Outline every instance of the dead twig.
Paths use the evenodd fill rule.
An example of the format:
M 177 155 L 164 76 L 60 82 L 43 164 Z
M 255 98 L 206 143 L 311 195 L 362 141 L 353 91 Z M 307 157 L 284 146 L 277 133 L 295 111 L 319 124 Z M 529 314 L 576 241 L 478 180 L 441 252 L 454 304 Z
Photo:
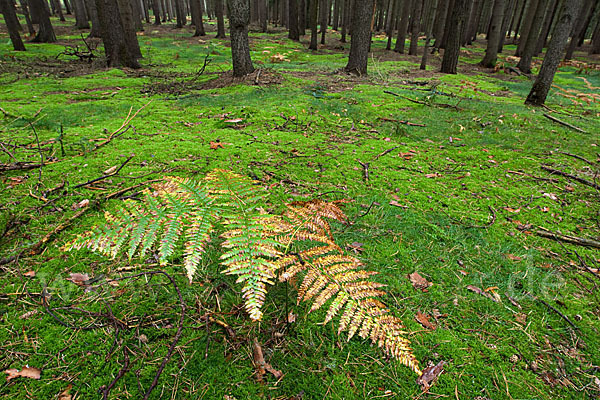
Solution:
M 588 132 L 571 124 L 570 124 L 550 115 L 551 114 L 546 113 L 542 114 L 547 118 L 554 122 L 574 130 L 583 133 L 587 134 Z
M 562 234 L 557 232 L 553 232 L 547 229 L 542 227 L 538 227 L 538 229 L 533 232 L 538 236 L 572 244 L 587 247 L 596 248 L 600 249 L 600 242 L 592 239 L 578 237 L 567 235 Z M 529 230 L 532 226 L 521 225 L 516 228 L 522 231 Z
M 88 180 L 87 182 L 75 185 L 73 188 L 74 189 L 88 185 L 105 179 L 113 176 L 117 175 L 124 166 L 129 163 L 129 162 L 135 155 L 136 154 L 132 154 L 113 172 L 91 180 Z
M 559 175 L 578 182 L 591 187 L 597 190 L 600 190 L 600 185 L 597 184 L 580 177 L 555 169 L 545 165 L 542 165 L 540 168 L 554 175 Z
M 395 146 L 395 147 L 388 149 L 379 154 L 374 157 L 374 160 L 376 160 L 381 157 L 388 154 L 394 150 L 400 147 L 401 146 Z
M 592 162 L 581 156 L 574 154 L 557 150 L 556 150 L 553 152 L 569 156 L 580 160 L 583 161 L 588 164 L 593 166 L 597 165 L 593 162 Z
M 401 120 L 383 117 L 378 118 L 383 121 L 390 122 L 392 122 L 406 125 L 411 126 L 422 127 L 426 127 L 427 125 L 425 124 L 413 123 L 409 121 L 405 120 Z
M 363 167 L 363 179 L 365 183 L 368 183 L 369 181 L 369 163 L 364 163 L 360 160 L 357 160 L 359 164 Z

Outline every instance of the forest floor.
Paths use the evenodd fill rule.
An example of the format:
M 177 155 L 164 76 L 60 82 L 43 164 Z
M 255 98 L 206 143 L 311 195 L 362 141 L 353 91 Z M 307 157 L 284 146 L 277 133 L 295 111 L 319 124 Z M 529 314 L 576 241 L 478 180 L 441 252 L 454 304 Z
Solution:
M 0 371 L 30 367 L 41 370 L 41 379 L 0 377 L 0 395 L 16 399 L 99 398 L 103 387 L 110 398 L 139 399 L 149 389 L 177 332 L 181 307 L 176 291 L 165 276 L 144 276 L 107 285 L 105 280 L 161 269 L 153 260 L 106 259 L 86 251 L 64 253 L 60 246 L 101 221 L 104 210 L 115 210 L 124 198 L 134 198 L 146 183 L 170 175 L 200 177 L 214 168 L 226 168 L 254 178 L 270 189 L 274 209 L 289 201 L 316 198 L 353 200 L 344 207 L 352 224 L 334 227 L 338 243 L 379 273 L 377 280 L 387 285 L 385 302 L 403 321 L 421 366 L 447 361 L 436 383 L 424 394 L 411 370 L 386 357 L 367 341 L 338 337 L 333 324 L 322 325 L 323 312 L 308 314 L 308 304 L 297 305 L 287 287 L 279 284 L 269 292 L 262 323 L 251 324 L 243 312 L 239 287 L 230 276 L 221 275 L 215 244 L 190 285 L 179 259 L 162 269 L 173 276 L 187 309 L 182 334 L 150 397 L 223 399 L 347 399 L 400 398 L 513 399 L 596 398 L 600 393 L 600 285 L 599 222 L 600 120 L 598 60 L 577 52 L 576 64 L 561 66 L 546 108 L 531 108 L 522 103 L 533 82 L 526 77 L 478 68 L 484 43 L 463 50 L 458 76 L 438 74 L 439 55 L 432 56 L 429 70 L 419 71 L 420 57 L 385 52 L 385 37 L 375 38 L 368 77 L 353 77 L 337 71 L 345 66 L 349 44 L 341 44 L 337 33 L 330 34 L 328 45 L 314 52 L 286 38 L 285 32 L 251 33 L 252 56 L 258 71 L 243 81 L 232 79 L 229 43 L 212 37 L 191 38 L 191 29 L 147 26 L 140 38 L 142 70 L 111 70 L 61 54 L 67 46 L 84 45 L 70 22 L 59 26 L 59 44 L 27 44 L 27 53 L 13 53 L 5 31 L 0 33 L 0 252 Z M 267 361 L 284 375 L 256 382 L 250 337 L 258 335 Z M 408 276 L 416 271 L 432 284 L 427 290 L 416 290 Z M 545 113 L 580 129 L 572 129 L 548 119 Z M 501 66 L 516 64 L 503 54 Z M 505 46 L 505 55 L 514 53 L 514 45 Z M 288 311 L 298 317 L 286 324 Z

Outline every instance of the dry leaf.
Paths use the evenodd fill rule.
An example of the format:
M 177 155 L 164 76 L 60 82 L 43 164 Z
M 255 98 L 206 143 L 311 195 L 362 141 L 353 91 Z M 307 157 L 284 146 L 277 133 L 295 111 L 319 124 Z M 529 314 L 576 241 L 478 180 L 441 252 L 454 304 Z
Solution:
M 104 174 L 107 175 L 113 174 L 117 170 L 117 166 L 114 166 L 104 171 Z
M 415 272 L 407 276 L 413 285 L 414 288 L 419 290 L 426 291 L 428 287 L 429 287 L 434 284 L 430 282 L 429 282 L 424 278 L 417 272 Z
M 468 285 L 467 288 L 467 289 L 473 292 L 486 297 L 490 299 L 495 302 L 499 302 L 499 296 L 493 296 L 481 289 L 477 287 L 472 285 Z
M 35 277 L 36 274 L 35 271 L 31 270 L 32 271 L 25 272 L 23 275 L 27 277 Z
M 296 314 L 290 311 L 287 318 L 288 319 L 287 322 L 290 323 L 294 323 L 296 320 Z
M 395 200 L 391 200 L 389 203 L 389 205 L 390 205 L 406 209 L 408 209 L 408 206 L 403 205 L 399 203 L 399 202 Z
M 71 273 L 69 278 L 65 279 L 72 282 L 80 286 L 90 279 L 88 274 L 75 273 Z
M 35 309 L 25 313 L 18 318 L 21 319 L 27 319 L 32 316 L 38 313 L 38 310 L 35 310 Z
M 234 123 L 234 124 L 238 123 L 243 122 L 243 119 L 241 118 L 236 118 L 234 119 L 229 119 L 224 121 L 224 122 L 229 123 Z
M 511 254 L 506 254 L 506 257 L 511 260 L 514 261 L 521 261 L 522 259 L 521 257 Z
M 431 174 L 426 174 L 425 177 L 428 178 L 432 178 L 441 177 L 442 175 L 438 173 L 435 173 Z
M 40 379 L 41 375 L 41 370 L 36 368 L 26 366 L 20 371 L 17 369 L 8 369 L 4 371 L 7 375 L 7 382 L 15 378 L 21 377 L 35 379 Z
M 219 142 L 215 142 L 211 141 L 210 144 L 210 149 L 216 150 L 216 149 L 220 148 L 224 148 L 223 144 Z
M 74 210 L 76 210 L 82 208 L 83 208 L 89 205 L 89 201 L 88 199 L 84 199 L 78 203 L 74 203 L 71 208 Z
M 71 400 L 72 398 L 73 397 L 69 393 L 73 385 L 69 384 L 66 389 L 59 394 L 58 399 L 59 400 Z
M 423 314 L 419 312 L 415 315 L 415 318 L 423 327 L 431 330 L 435 330 L 436 326 L 430 322 L 429 317 L 427 314 Z
M 443 372 L 443 368 L 446 363 L 445 361 L 441 361 L 436 365 L 432 365 L 424 369 L 422 375 L 417 379 L 417 383 L 423 387 L 421 388 L 425 391 L 429 390 L 433 383 L 439 376 Z
M 523 325 L 525 325 L 527 320 L 527 314 L 522 313 L 518 313 L 514 315 L 517 322 Z

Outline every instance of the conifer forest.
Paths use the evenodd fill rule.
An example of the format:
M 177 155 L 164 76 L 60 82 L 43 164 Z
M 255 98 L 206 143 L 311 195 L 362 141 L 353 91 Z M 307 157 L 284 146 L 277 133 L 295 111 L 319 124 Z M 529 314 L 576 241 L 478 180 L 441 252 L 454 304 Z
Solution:
M 221 400 L 404 399 L 508 400 L 600 399 L 600 0 L 0 0 L 0 399 L 214 399 Z

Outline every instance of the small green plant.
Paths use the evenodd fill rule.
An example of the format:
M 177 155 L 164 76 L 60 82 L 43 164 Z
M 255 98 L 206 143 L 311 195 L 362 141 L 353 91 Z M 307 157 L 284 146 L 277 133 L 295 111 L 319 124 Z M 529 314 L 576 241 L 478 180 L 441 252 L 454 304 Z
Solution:
M 80 236 L 65 246 L 66 250 L 86 248 L 113 257 L 125 252 L 130 259 L 137 255 L 143 257 L 151 248 L 157 248 L 160 265 L 165 265 L 181 251 L 186 272 L 191 283 L 205 251 L 205 245 L 220 231 L 223 273 L 237 276 L 237 283 L 243 283 L 241 291 L 246 310 L 253 321 L 261 320 L 267 287 L 274 284 L 279 273 L 279 281 L 287 281 L 302 276 L 298 292 L 298 301 L 312 301 L 311 313 L 330 303 L 324 322 L 328 322 L 339 315 L 338 333 L 348 331 L 348 340 L 356 334 L 375 343 L 386 353 L 421 375 L 418 363 L 403 332 L 400 319 L 392 315 L 387 308 L 378 298 L 386 293 L 380 289 L 383 285 L 369 279 L 375 272 L 362 269 L 363 264 L 355 257 L 346 254 L 335 242 L 328 219 L 346 223 L 347 218 L 336 202 L 317 200 L 289 203 L 281 215 L 269 214 L 264 210 L 269 192 L 248 178 L 225 170 L 213 170 L 201 181 L 170 176 L 144 192 L 144 202 L 128 200 L 118 212 L 105 214 L 106 224 Z

